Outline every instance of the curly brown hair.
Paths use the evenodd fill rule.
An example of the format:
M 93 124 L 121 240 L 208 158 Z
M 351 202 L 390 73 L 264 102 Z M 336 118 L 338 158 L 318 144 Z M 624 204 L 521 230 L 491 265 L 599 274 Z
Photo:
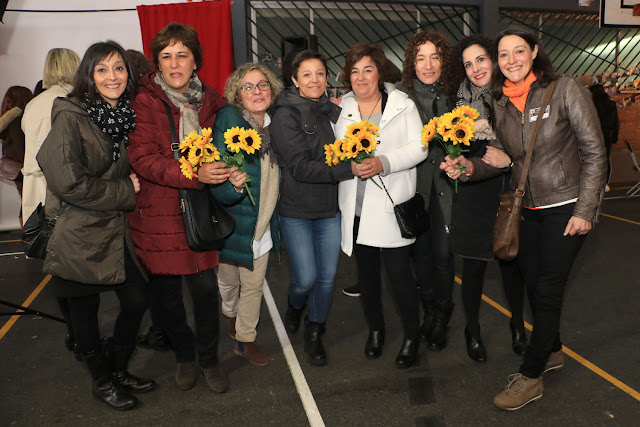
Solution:
M 241 83 L 248 72 L 255 70 L 260 71 L 266 78 L 270 85 L 271 91 L 271 95 L 270 106 L 271 106 L 282 90 L 283 86 L 276 74 L 263 64 L 247 63 L 238 67 L 228 78 L 225 85 L 224 95 L 231 104 L 237 107 L 242 106 L 241 95 Z
M 416 55 L 421 45 L 430 42 L 436 46 L 436 50 L 441 60 L 442 72 L 440 80 L 443 83 L 445 92 L 449 92 L 450 81 L 449 76 L 451 65 L 453 48 L 451 42 L 440 32 L 433 30 L 423 31 L 414 34 L 409 40 L 408 45 L 405 51 L 405 57 L 403 62 L 402 83 L 408 90 L 413 90 L 413 82 L 416 77 L 415 66 Z

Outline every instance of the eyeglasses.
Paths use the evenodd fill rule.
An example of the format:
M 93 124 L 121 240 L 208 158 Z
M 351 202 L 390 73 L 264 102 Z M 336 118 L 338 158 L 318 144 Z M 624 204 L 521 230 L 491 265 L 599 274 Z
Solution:
M 256 88 L 260 90 L 261 92 L 270 90 L 270 83 L 267 81 L 264 81 L 260 82 L 256 85 L 249 83 L 246 84 L 241 87 L 242 92 L 247 95 L 251 95 L 255 92 Z

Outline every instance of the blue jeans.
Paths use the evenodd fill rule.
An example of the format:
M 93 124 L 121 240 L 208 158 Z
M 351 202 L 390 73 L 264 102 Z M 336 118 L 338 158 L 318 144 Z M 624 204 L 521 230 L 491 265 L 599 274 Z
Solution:
M 289 302 L 297 309 L 302 309 L 309 302 L 308 317 L 310 321 L 318 323 L 325 323 L 332 299 L 334 280 L 340 251 L 341 235 L 341 216 L 339 212 L 334 218 L 314 219 L 302 219 L 280 216 L 281 229 L 286 243 L 293 274 L 289 289 Z

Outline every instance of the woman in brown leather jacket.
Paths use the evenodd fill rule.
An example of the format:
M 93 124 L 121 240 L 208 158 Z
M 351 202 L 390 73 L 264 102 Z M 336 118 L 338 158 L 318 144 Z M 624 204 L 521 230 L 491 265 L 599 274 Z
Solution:
M 512 166 L 511 191 L 515 190 L 520 179 L 527 150 L 536 120 L 543 119 L 534 147 L 523 202 L 523 221 L 520 227 L 520 246 L 518 261 L 526 286 L 532 308 L 534 328 L 519 372 L 509 377 L 507 388 L 494 398 L 494 404 L 502 410 L 515 410 L 542 396 L 543 388 L 541 376 L 544 372 L 561 368 L 565 362 L 559 332 L 563 296 L 571 268 L 588 232 L 597 219 L 604 190 L 606 174 L 606 153 L 598 118 L 589 91 L 572 78 L 557 76 L 547 55 L 543 52 L 535 34 L 526 29 L 510 27 L 498 35 L 498 62 L 493 74 L 492 88 L 498 139 L 482 158 L 449 160 L 440 166 L 454 179 L 460 175 L 455 163 L 467 166 L 473 181 L 500 173 L 500 168 Z M 554 80 L 558 80 L 548 105 L 541 106 L 546 88 Z

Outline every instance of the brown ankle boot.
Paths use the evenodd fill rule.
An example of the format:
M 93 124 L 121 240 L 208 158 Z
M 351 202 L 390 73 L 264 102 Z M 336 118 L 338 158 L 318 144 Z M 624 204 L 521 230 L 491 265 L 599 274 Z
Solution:
M 234 350 L 235 354 L 242 357 L 246 358 L 249 362 L 257 366 L 265 366 L 269 364 L 270 360 L 268 355 L 254 342 L 242 342 L 238 341 Z
M 177 363 L 176 372 L 176 383 L 179 388 L 184 391 L 188 390 L 194 387 L 196 383 L 197 379 L 197 372 L 196 367 L 194 362 L 186 362 L 184 363 Z
M 509 376 L 509 382 L 506 388 L 494 398 L 494 405 L 500 409 L 511 411 L 519 409 L 531 402 L 542 397 L 543 393 L 543 385 L 541 377 L 535 378 L 529 378 L 519 373 Z
M 209 368 L 201 369 L 206 379 L 208 385 L 211 390 L 217 393 L 222 393 L 226 392 L 229 388 L 229 382 L 225 373 L 221 369 L 219 364 Z

